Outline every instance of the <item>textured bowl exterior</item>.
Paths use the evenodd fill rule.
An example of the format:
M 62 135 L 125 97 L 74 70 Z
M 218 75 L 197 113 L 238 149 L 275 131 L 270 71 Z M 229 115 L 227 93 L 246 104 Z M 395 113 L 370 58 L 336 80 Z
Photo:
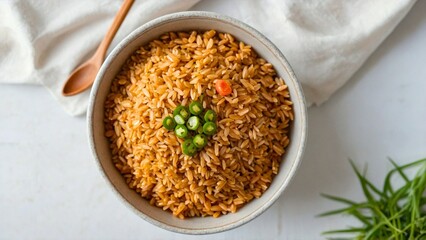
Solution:
M 302 158 L 307 138 L 307 121 L 305 101 L 301 86 L 284 56 L 268 39 L 255 29 L 235 19 L 214 13 L 208 12 L 190 11 L 192 12 L 181 12 L 163 16 L 147 23 L 138 28 L 121 41 L 108 56 L 100 70 L 91 91 L 87 116 L 89 144 L 93 155 L 100 170 L 106 181 L 121 201 L 142 218 L 155 225 L 171 231 L 188 234 L 208 234 L 225 231 L 243 225 L 261 214 L 275 202 L 283 192 L 296 172 Z M 172 31 L 208 30 L 213 29 L 219 32 L 228 32 L 238 39 L 252 46 L 258 54 L 272 64 L 277 72 L 285 81 L 288 86 L 293 103 L 295 119 L 289 136 L 291 141 L 283 158 L 278 175 L 274 177 L 271 185 L 265 193 L 258 199 L 253 200 L 240 209 L 236 213 L 224 215 L 217 219 L 210 217 L 191 218 L 183 220 L 176 218 L 169 212 L 151 205 L 133 190 L 128 187 L 123 178 L 113 164 L 107 140 L 104 134 L 104 103 L 112 81 L 126 60 L 136 49 L 154 39 L 158 38 L 161 34 Z

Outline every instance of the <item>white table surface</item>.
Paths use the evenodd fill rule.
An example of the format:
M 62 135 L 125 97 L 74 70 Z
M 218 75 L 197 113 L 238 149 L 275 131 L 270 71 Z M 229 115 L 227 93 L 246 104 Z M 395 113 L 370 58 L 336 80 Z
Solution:
M 347 226 L 353 222 L 348 217 L 316 218 L 316 214 L 340 206 L 320 197 L 321 192 L 345 196 L 360 200 L 362 196 L 359 186 L 347 160 L 352 157 L 358 166 L 368 163 L 369 173 L 374 182 L 380 183 L 390 165 L 385 158 L 390 156 L 400 163 L 412 161 L 426 156 L 426 1 L 420 0 L 409 14 L 391 35 L 369 59 L 355 76 L 324 105 L 309 109 L 309 135 L 306 152 L 301 167 L 290 186 L 276 203 L 260 217 L 241 227 L 224 233 L 204 236 L 187 236 L 166 231 L 145 222 L 124 206 L 108 188 L 97 169 L 89 151 L 87 142 L 85 117 L 74 118 L 67 115 L 53 99 L 46 90 L 38 86 L 0 85 L 0 239 L 190 239 L 322 239 L 320 232 L 331 228 Z M 210 9 L 227 13 L 233 9 L 219 9 L 220 4 L 204 1 L 196 9 Z

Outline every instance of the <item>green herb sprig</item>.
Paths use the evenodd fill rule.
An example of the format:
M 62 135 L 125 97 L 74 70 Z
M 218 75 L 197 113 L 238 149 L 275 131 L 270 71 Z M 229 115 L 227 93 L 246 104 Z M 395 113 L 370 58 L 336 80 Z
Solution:
M 360 183 L 366 201 L 358 202 L 335 196 L 324 194 L 321 195 L 328 199 L 345 204 L 346 207 L 320 214 L 321 217 L 339 214 L 347 214 L 353 216 L 361 222 L 362 227 L 350 227 L 345 229 L 323 232 L 323 234 L 350 234 L 352 239 L 398 239 L 421 240 L 426 239 L 426 198 L 425 194 L 426 188 L 426 158 L 399 167 L 392 159 L 388 159 L 394 167 L 386 176 L 381 190 L 375 186 L 357 169 L 352 161 L 350 162 Z M 409 179 L 404 170 L 415 166 L 418 167 L 418 171 L 412 179 Z M 398 175 L 403 181 L 403 185 L 397 189 L 394 186 L 392 179 Z

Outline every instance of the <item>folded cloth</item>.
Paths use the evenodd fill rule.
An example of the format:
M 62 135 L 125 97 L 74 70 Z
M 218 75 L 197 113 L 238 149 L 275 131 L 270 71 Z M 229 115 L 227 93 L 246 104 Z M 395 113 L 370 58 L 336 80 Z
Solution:
M 308 0 L 250 0 L 210 1 L 196 10 L 216 10 L 239 19 L 251 25 L 269 37 L 281 50 L 289 61 L 302 85 L 309 103 L 320 104 L 326 100 L 351 77 L 367 58 L 392 31 L 414 4 L 416 0 L 353 0 L 349 1 L 333 0 L 312 1 Z M 66 0 L 1 0 L 0 5 L 0 83 L 29 83 L 40 84 L 46 87 L 70 115 L 83 114 L 86 110 L 89 95 L 88 91 L 74 97 L 62 97 L 61 92 L 64 82 L 73 69 L 89 57 L 93 53 L 108 29 L 116 12 L 121 4 L 121 0 L 100 0 L 94 1 Z M 129 33 L 142 24 L 156 17 L 169 13 L 191 9 L 199 0 L 137 0 L 134 4 L 111 45 L 110 50 Z

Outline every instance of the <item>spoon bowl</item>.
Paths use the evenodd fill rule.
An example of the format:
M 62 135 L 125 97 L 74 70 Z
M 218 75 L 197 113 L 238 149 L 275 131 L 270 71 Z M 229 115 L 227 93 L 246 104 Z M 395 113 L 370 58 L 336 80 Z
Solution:
M 87 89 L 92 85 L 93 81 L 88 81 L 91 79 L 95 79 L 98 72 L 100 68 L 100 63 L 93 61 L 97 59 L 91 58 L 76 69 L 72 72 L 65 84 L 63 88 L 62 94 L 65 96 L 72 96 L 77 94 Z

